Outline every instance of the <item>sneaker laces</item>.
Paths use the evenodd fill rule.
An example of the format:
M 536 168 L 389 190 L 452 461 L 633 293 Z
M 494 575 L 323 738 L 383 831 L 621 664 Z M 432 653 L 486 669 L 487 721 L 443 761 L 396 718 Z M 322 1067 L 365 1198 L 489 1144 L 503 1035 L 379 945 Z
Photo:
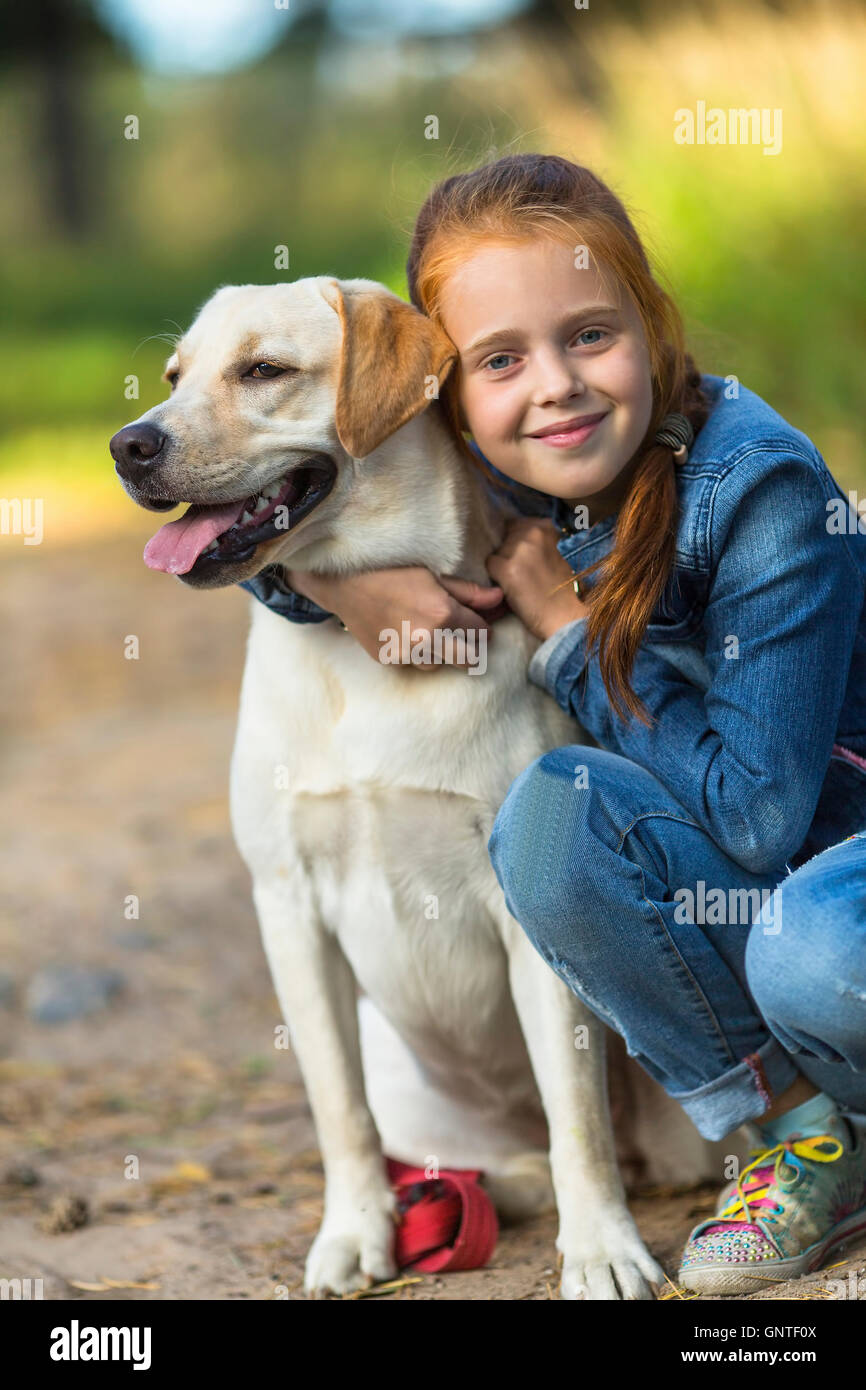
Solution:
M 763 1210 L 767 1208 L 782 1210 L 769 1194 L 770 1188 L 777 1184 L 782 1185 L 780 1170 L 783 1165 L 795 1168 L 799 1172 L 804 1171 L 804 1161 L 829 1162 L 837 1160 L 844 1152 L 844 1146 L 835 1136 L 824 1134 L 794 1140 L 786 1139 L 769 1148 L 750 1149 L 757 1156 L 743 1169 L 737 1181 L 737 1192 L 732 1194 L 724 1208 L 714 1219 L 714 1225 L 702 1234 L 710 1235 L 715 1229 L 715 1223 L 732 1222 L 753 1222 L 752 1208 Z M 833 1151 L 827 1152 L 827 1145 L 833 1146 Z

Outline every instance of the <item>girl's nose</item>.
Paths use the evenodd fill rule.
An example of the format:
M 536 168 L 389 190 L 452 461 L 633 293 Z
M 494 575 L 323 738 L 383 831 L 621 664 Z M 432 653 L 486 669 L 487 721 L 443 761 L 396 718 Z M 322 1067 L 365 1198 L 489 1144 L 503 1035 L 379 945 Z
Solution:
M 554 404 L 565 399 L 584 393 L 585 387 L 581 380 L 578 365 L 559 352 L 549 352 L 539 355 L 536 361 L 533 379 L 532 400 L 535 405 Z

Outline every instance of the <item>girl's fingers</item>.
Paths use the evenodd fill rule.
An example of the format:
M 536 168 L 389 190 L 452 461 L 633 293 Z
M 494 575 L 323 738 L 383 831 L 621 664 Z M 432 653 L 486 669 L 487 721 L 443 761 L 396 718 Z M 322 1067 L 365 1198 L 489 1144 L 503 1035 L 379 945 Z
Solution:
M 498 585 L 485 586 L 473 581 L 469 581 L 451 576 L 438 576 L 438 583 L 461 604 L 474 609 L 495 607 L 503 601 L 504 593 Z
M 455 602 L 446 627 L 456 631 L 484 633 L 488 636 L 492 636 L 492 630 L 485 617 L 472 609 Z M 429 664 L 419 664 L 414 668 L 423 671 L 436 671 L 444 665 L 451 667 L 467 668 L 477 664 L 477 654 L 473 656 L 473 651 L 467 640 L 462 649 L 457 645 L 443 653 L 443 660 Z M 415 631 L 423 630 L 420 623 L 415 625 Z M 446 660 L 448 655 L 455 657 L 453 661 Z
M 502 557 L 498 554 L 494 553 L 487 557 L 485 562 L 488 572 L 493 579 L 498 567 L 504 563 Z M 501 585 L 495 586 L 501 589 Z

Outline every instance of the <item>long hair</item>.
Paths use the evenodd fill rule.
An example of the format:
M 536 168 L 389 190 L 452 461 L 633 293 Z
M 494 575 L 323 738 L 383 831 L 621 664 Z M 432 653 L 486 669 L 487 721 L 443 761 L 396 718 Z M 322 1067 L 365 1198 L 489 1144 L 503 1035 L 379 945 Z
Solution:
M 632 461 L 630 482 L 617 518 L 611 553 L 578 573 L 581 579 L 603 565 L 599 579 L 593 583 L 586 630 L 587 651 L 597 647 L 601 676 L 613 709 L 623 719 L 626 709 L 648 726 L 647 712 L 630 685 L 630 676 L 642 638 L 674 565 L 679 510 L 672 449 L 653 440 L 666 414 L 679 411 L 689 419 L 696 435 L 709 415 L 709 404 L 701 388 L 701 374 L 685 348 L 683 325 L 676 305 L 655 279 L 638 234 L 619 198 L 594 173 L 561 157 L 529 153 L 511 155 L 439 182 L 432 190 L 417 215 L 406 270 L 412 304 L 441 325 L 441 294 L 448 277 L 470 253 L 491 239 L 520 242 L 545 234 L 573 247 L 584 246 L 603 279 L 610 272 L 627 291 L 640 316 L 649 349 L 654 407 L 649 427 Z M 497 481 L 464 439 L 458 396 L 459 368 L 441 387 L 440 407 L 464 456 L 492 482 Z

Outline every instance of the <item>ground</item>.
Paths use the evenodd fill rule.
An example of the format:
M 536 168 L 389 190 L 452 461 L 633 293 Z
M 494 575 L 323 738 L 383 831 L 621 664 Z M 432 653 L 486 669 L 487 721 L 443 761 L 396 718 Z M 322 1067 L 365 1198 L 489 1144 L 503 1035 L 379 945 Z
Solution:
M 154 522 L 142 514 L 128 532 L 31 547 L 3 537 L 0 612 L 7 634 L 2 702 L 6 793 L 0 813 L 0 945 L 9 998 L 0 1010 L 0 1277 L 42 1278 L 45 1299 L 300 1299 L 304 1257 L 321 1213 L 322 1173 L 309 1109 L 292 1055 L 272 1046 L 278 1012 L 250 899 L 248 875 L 230 839 L 227 781 L 249 600 L 239 589 L 199 594 L 142 566 L 141 547 Z M 503 1231 L 490 1267 L 473 1273 L 406 1277 L 388 1298 L 543 1300 L 556 1296 L 553 1216 Z M 105 1007 L 83 1018 L 48 1025 L 29 1017 L 30 982 L 45 966 L 76 963 L 121 972 L 124 986 Z M 714 1188 L 636 1194 L 632 1210 L 651 1250 L 672 1276 L 688 1229 L 712 1208 Z M 755 1297 L 826 1298 L 827 1282 L 857 1271 L 866 1296 L 866 1243 L 835 1259 L 836 1269 Z M 138 637 L 139 659 L 124 658 L 128 637 Z M 138 920 L 124 915 L 131 894 L 139 898 Z

